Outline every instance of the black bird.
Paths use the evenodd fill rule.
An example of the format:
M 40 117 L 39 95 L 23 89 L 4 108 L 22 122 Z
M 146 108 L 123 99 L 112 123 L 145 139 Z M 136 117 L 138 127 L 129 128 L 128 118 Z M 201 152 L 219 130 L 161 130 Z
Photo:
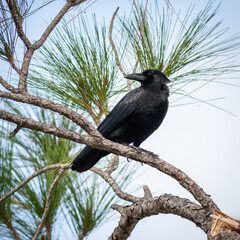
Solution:
M 141 86 L 127 93 L 106 117 L 102 122 L 97 129 L 105 138 L 117 142 L 127 144 L 133 143 L 134 146 L 139 147 L 141 143 L 151 135 L 161 124 L 168 110 L 168 102 L 169 90 L 166 84 L 170 82 L 170 81 L 164 74 L 157 70 L 153 69 L 149 69 L 141 73 L 136 73 L 125 76 L 125 78 L 141 82 Z M 109 152 L 95 149 L 88 146 L 86 146 L 74 160 L 71 169 L 80 172 L 84 172 L 92 167 L 103 157 L 109 154 Z

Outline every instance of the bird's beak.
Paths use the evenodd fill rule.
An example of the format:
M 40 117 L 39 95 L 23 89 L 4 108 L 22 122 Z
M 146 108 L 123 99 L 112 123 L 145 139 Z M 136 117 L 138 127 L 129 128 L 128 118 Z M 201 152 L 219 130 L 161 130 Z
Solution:
M 141 74 L 143 73 L 134 73 L 132 74 L 127 75 L 124 77 L 131 80 L 135 80 L 141 82 L 142 82 L 147 78 Z
M 164 82 L 166 84 L 171 83 L 171 82 L 167 77 Z

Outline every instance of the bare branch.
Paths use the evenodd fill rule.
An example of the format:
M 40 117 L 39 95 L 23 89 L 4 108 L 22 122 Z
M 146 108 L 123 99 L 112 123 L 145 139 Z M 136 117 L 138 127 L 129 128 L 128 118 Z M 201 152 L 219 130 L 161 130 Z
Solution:
M 14 1 L 6 1 L 10 10 L 13 19 L 19 36 L 27 47 L 27 50 L 24 56 L 22 66 L 20 71 L 13 63 L 10 62 L 13 68 L 18 72 L 20 76 L 19 81 L 18 88 L 20 92 L 25 93 L 27 92 L 27 79 L 29 68 L 30 63 L 34 52 L 37 49 L 41 47 L 46 40 L 49 35 L 65 14 L 72 6 L 75 6 L 85 1 L 86 0 L 79 0 L 77 1 L 67 1 L 63 8 L 61 10 L 53 20 L 50 25 L 49 24 L 47 28 L 39 40 L 32 44 L 26 36 L 23 30 L 22 25 L 23 20 L 19 13 L 16 9 L 17 7 Z
M 23 22 L 22 16 L 16 12 L 16 6 L 14 6 L 14 1 L 8 1 L 6 0 L 6 4 L 7 3 L 11 14 L 15 24 L 18 35 L 24 43 L 28 48 L 32 45 L 31 43 L 25 34 L 23 30 L 22 24 Z
M 68 169 L 70 166 L 70 164 L 55 164 L 53 165 L 47 166 L 37 171 L 23 181 L 17 186 L 5 195 L 0 199 L 0 203 L 7 199 L 9 197 L 17 191 L 19 190 L 31 180 L 37 176 L 45 172 L 53 169 L 60 168 L 64 170 Z
M 65 5 L 64 6 L 53 20 L 48 26 L 41 37 L 40 38 L 40 39 L 33 44 L 33 47 L 35 50 L 41 47 L 42 45 L 48 37 L 52 31 L 62 18 L 72 6 L 75 6 L 80 4 L 86 1 L 87 0 L 80 0 L 76 1 L 67 1 Z
M 111 175 L 111 173 L 117 169 L 119 165 L 119 156 L 114 154 L 113 153 L 109 162 L 106 170 L 104 171 L 107 173 L 110 175 Z
M 26 93 L 27 91 L 27 79 L 29 68 L 30 62 L 32 58 L 34 51 L 34 50 L 31 46 L 30 49 L 29 47 L 24 55 L 23 61 L 20 73 L 19 81 L 18 86 L 19 91 L 23 93 Z
M 6 82 L 8 81 L 5 81 L 0 75 L 0 82 L 2 85 L 4 87 L 9 91 L 13 93 L 17 93 L 19 91 L 11 85 Z
M 167 214 L 171 213 L 180 216 L 193 222 L 198 226 L 205 232 L 208 233 L 212 222 L 208 211 L 200 206 L 194 203 L 187 199 L 182 198 L 168 194 L 163 195 L 159 196 L 152 199 L 143 199 L 129 206 L 124 206 L 113 205 L 112 208 L 120 212 L 121 216 L 119 224 L 115 229 L 113 233 L 109 238 L 109 240 L 121 240 L 126 239 L 129 237 L 137 222 L 146 217 L 159 214 L 160 213 Z
M 144 198 L 147 199 L 152 199 L 152 197 L 153 199 L 152 194 L 148 186 L 146 185 L 143 186 L 144 194 Z
M 16 240 L 21 240 L 21 239 L 18 233 L 14 227 L 12 223 L 12 218 L 8 215 L 6 213 L 1 205 L 0 204 L 1 217 L 3 221 L 3 222 L 12 233 Z
M 62 166 L 61 169 L 57 176 L 54 180 L 50 187 L 46 202 L 44 210 L 41 221 L 33 238 L 32 239 L 32 240 L 36 240 L 41 232 L 43 225 L 48 213 L 50 204 L 51 197 L 53 192 L 54 188 L 59 180 L 66 169 L 65 170 Z
M 92 171 L 97 174 L 101 176 L 112 188 L 114 192 L 115 192 L 118 197 L 124 200 L 131 202 L 136 202 L 141 199 L 125 192 L 123 192 L 119 186 L 115 181 L 107 172 L 103 171 L 100 169 L 93 167 L 92 166 L 91 171 Z
M 119 224 L 115 229 L 111 236 L 107 239 L 110 240 L 123 240 L 128 238 L 136 225 L 140 219 L 131 218 L 127 217 L 127 216 L 125 212 L 125 208 L 122 206 L 114 204 L 112 207 L 113 209 L 118 211 L 121 213 L 121 217 L 119 223 Z
M 116 62 L 120 70 L 125 77 L 126 73 L 123 69 L 120 62 L 117 51 L 116 47 L 113 41 L 112 36 L 113 23 L 116 15 L 119 9 L 119 6 L 114 13 L 109 27 L 109 40 L 114 52 L 115 56 Z
M 21 129 L 22 128 L 20 124 L 18 125 L 17 126 L 10 134 L 9 137 L 11 140 Z
M 21 74 L 21 70 L 15 65 L 13 57 L 9 60 L 9 62 L 10 64 L 15 71 L 20 75 Z

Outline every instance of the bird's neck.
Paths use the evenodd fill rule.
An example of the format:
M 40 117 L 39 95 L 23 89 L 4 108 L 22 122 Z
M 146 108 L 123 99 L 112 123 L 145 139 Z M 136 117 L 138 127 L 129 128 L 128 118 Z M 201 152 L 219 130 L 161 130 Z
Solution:
M 164 93 L 164 96 L 165 94 L 168 98 L 169 94 L 169 89 L 167 85 L 165 84 L 156 84 L 149 86 L 150 85 L 144 86 L 142 87 L 146 89 L 147 89 L 154 93 L 155 94 Z

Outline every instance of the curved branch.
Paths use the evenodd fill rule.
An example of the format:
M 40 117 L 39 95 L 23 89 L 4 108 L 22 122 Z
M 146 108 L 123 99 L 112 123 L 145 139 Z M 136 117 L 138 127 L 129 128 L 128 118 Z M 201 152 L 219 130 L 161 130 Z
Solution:
M 13 93 L 17 93 L 19 91 L 17 89 L 6 81 L 0 76 L 0 82 L 3 87 L 6 87 L 4 88 Z
M 64 170 L 68 169 L 70 166 L 70 164 L 55 164 L 53 165 L 47 166 L 37 171 L 23 181 L 17 186 L 5 195 L 0 199 L 0 203 L 7 199 L 9 197 L 24 186 L 25 185 L 31 180 L 37 176 L 45 172 L 53 169 L 60 168 Z
M 167 214 L 174 214 L 180 216 L 193 222 L 205 232 L 208 233 L 211 225 L 212 221 L 210 217 L 210 213 L 200 206 L 194 203 L 187 199 L 174 196 L 169 194 L 165 194 L 151 199 L 143 199 L 129 206 L 125 206 L 113 205 L 112 208 L 120 212 L 121 216 L 119 223 L 112 234 L 109 238 L 109 240 L 120 240 L 127 239 L 130 235 L 136 224 L 142 219 L 149 216 L 156 215 L 160 213 Z
M 119 186 L 111 176 L 107 172 L 103 171 L 100 169 L 93 167 L 92 166 L 91 171 L 92 171 L 97 174 L 101 176 L 112 188 L 114 192 L 115 192 L 118 197 L 124 200 L 135 203 L 136 202 L 140 200 L 142 198 L 136 197 L 134 196 L 125 192 L 123 192 Z
M 106 170 L 104 171 L 110 175 L 118 168 L 119 164 L 119 156 L 114 154 L 113 153 L 109 162 Z
M 119 6 L 114 13 L 109 27 L 109 40 L 114 52 L 115 56 L 116 62 L 120 70 L 125 77 L 126 73 L 123 69 L 120 62 L 117 51 L 116 47 L 113 41 L 112 36 L 113 23 L 117 13 L 119 9 Z
M 62 166 L 61 169 L 57 176 L 54 180 L 50 187 L 46 202 L 44 210 L 41 221 L 32 240 L 36 240 L 41 232 L 43 225 L 48 213 L 50 204 L 51 197 L 53 192 L 54 188 L 59 180 L 66 169 L 65 170 Z

